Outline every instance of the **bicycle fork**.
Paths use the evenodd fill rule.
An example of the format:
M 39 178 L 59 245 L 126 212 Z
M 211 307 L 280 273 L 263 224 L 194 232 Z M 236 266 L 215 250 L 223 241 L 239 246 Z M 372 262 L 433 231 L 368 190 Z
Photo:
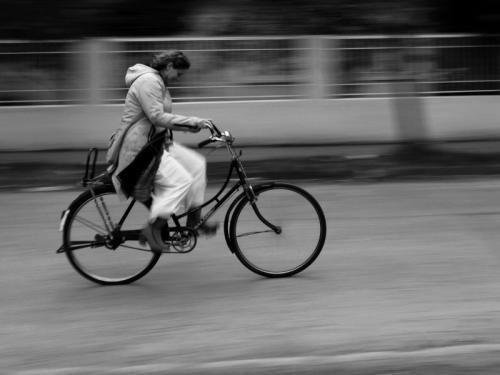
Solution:
M 277 234 L 281 234 L 282 230 L 281 227 L 274 225 L 264 218 L 257 206 L 258 197 L 254 190 L 252 186 L 249 182 L 246 174 L 239 158 L 233 154 L 237 172 L 239 176 L 242 185 L 247 198 L 251 205 L 254 212 L 261 222 Z

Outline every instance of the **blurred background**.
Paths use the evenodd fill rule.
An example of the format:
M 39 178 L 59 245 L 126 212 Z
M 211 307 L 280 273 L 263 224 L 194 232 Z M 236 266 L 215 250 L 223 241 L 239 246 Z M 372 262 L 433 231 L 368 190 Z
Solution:
M 398 156 L 428 156 L 430 143 L 468 142 L 459 145 L 458 150 L 495 151 L 500 134 L 497 105 L 500 88 L 500 6 L 494 1 L 455 2 L 450 0 L 374 1 L 319 0 L 275 1 L 245 0 L 223 1 L 150 1 L 146 5 L 136 0 L 28 1 L 2 1 L 0 20 L 0 147 L 7 165 L 12 159 L 8 152 L 43 150 L 105 148 L 109 137 L 118 125 L 126 92 L 124 77 L 127 67 L 139 62 L 148 63 L 153 53 L 167 49 L 182 49 L 192 60 L 191 71 L 171 88 L 176 113 L 207 117 L 232 130 L 241 146 L 290 145 L 396 144 Z M 386 148 L 351 150 L 355 154 L 386 154 Z M 348 151 L 338 148 L 314 153 L 345 156 Z M 200 139 L 179 135 L 180 140 L 193 144 Z
M 398 80 L 410 78 L 415 81 L 414 91 L 425 95 L 498 94 L 500 87 L 500 53 L 497 33 L 500 23 L 500 7 L 493 1 L 466 2 L 415 0 L 402 3 L 397 1 L 272 1 L 245 0 L 204 2 L 199 0 L 173 1 L 151 1 L 145 6 L 134 0 L 93 0 L 71 1 L 47 0 L 42 3 L 26 0 L 3 2 L 0 18 L 0 105 L 100 103 L 122 103 L 126 92 L 123 79 L 126 68 L 137 61 L 148 62 L 152 53 L 169 48 L 186 50 L 194 62 L 192 72 L 173 89 L 174 99 L 185 101 L 293 98 L 317 97 L 326 98 L 367 97 L 391 95 L 395 89 L 392 84 Z
M 159 374 L 309 373 L 374 374 L 496 374 L 500 365 L 500 210 L 499 203 L 500 182 L 500 6 L 498 0 L 211 0 L 0 0 L 0 286 L 0 368 L 9 374 Z M 150 274 L 131 286 L 101 289 L 84 281 L 55 250 L 61 245 L 60 213 L 76 198 L 89 147 L 104 149 L 120 120 L 126 91 L 124 76 L 128 65 L 149 62 L 152 53 L 176 48 L 186 51 L 193 66 L 171 90 L 175 113 L 212 118 L 223 128 L 232 130 L 251 181 L 291 180 L 310 191 L 324 208 L 328 225 L 328 237 L 322 254 L 307 272 L 291 279 L 267 280 L 248 274 L 228 251 L 222 233 L 210 241 L 200 240 L 196 251 L 185 256 L 165 256 Z M 227 154 L 206 149 L 210 189 L 213 194 L 227 173 Z M 208 135 L 176 134 L 175 138 L 193 146 Z M 98 162 L 99 173 L 105 167 L 102 152 Z M 311 236 L 304 223 L 304 236 Z
M 127 67 L 139 62 L 148 63 L 153 53 L 174 48 L 185 50 L 192 62 L 191 72 L 171 89 L 174 102 L 188 104 L 174 108 L 178 112 L 214 118 L 234 130 L 243 144 L 284 143 L 387 142 L 416 142 L 498 137 L 495 103 L 500 92 L 499 7 L 494 1 L 463 2 L 416 0 L 401 3 L 397 1 L 272 1 L 246 0 L 205 2 L 197 0 L 148 2 L 147 6 L 136 0 L 28 1 L 3 1 L 0 19 L 0 111 L 4 125 L 0 131 L 0 151 L 65 148 L 105 147 L 109 134 L 117 127 L 126 91 L 124 76 Z M 256 102 L 278 100 L 271 118 L 261 115 L 268 111 Z M 254 115 L 251 121 L 255 131 L 249 132 L 249 113 Z M 266 137 L 258 136 L 256 130 L 266 130 Z M 289 132 L 282 134 L 285 123 Z

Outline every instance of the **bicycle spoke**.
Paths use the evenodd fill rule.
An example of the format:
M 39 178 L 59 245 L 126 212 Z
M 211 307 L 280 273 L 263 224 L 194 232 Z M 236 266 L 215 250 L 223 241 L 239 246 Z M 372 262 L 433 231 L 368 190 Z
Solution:
M 236 236 L 237 237 L 243 237 L 252 235 L 256 234 L 269 233 L 277 233 L 273 230 L 265 230 L 261 231 L 254 231 L 250 232 L 242 233 Z
M 122 243 L 121 247 L 129 249 L 142 251 L 151 252 L 151 250 L 143 248 L 135 247 L 127 245 L 123 245 Z
M 73 266 L 83 277 L 100 284 L 124 284 L 134 281 L 148 273 L 156 263 L 160 255 L 152 252 L 148 247 L 139 243 L 141 227 L 146 222 L 149 214 L 146 208 L 136 205 L 132 206 L 133 202 L 120 200 L 111 186 L 99 186 L 79 196 L 79 203 L 68 217 L 65 232 L 65 252 Z M 120 224 L 113 223 L 112 219 L 118 219 Z
M 105 235 L 108 233 L 106 229 L 96 224 L 89 220 L 79 216 L 76 216 L 74 220 L 79 222 L 85 226 L 86 226 L 91 229 L 95 230 L 101 234 Z

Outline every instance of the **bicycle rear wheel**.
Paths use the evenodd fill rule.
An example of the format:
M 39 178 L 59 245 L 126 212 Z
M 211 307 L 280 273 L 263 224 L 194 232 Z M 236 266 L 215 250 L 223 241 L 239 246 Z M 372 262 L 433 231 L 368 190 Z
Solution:
M 65 248 L 65 252 L 71 265 L 85 278 L 94 282 L 104 285 L 128 284 L 142 277 L 150 271 L 158 261 L 160 254 L 156 254 L 150 251 L 147 244 L 143 245 L 139 242 L 139 232 L 147 221 L 148 215 L 148 210 L 140 204 L 134 204 L 124 221 L 122 227 L 114 232 L 113 237 L 109 236 L 106 226 L 111 224 L 115 227 L 119 223 L 130 204 L 132 200 L 124 201 L 119 199 L 112 186 L 105 185 L 94 188 L 94 195 L 89 190 L 83 193 L 71 204 L 64 228 L 63 241 Z
M 326 236 L 326 222 L 324 214 L 319 204 L 309 193 L 298 187 L 287 184 L 276 183 L 255 188 L 256 201 L 254 204 L 245 198 L 237 205 L 231 219 L 230 230 L 230 240 L 235 254 L 246 267 L 257 274 L 268 277 L 288 277 L 302 271 L 312 264 L 322 250 Z

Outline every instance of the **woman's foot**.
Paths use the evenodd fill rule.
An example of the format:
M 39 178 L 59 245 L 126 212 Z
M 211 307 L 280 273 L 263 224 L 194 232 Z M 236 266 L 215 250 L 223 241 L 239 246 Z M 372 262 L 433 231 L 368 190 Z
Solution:
M 219 222 L 205 222 L 197 228 L 197 231 L 198 235 L 204 235 L 210 237 L 215 235 L 217 231 L 219 226 Z
M 161 253 L 169 250 L 169 245 L 164 243 L 161 236 L 161 230 L 166 224 L 168 220 L 159 218 L 152 223 L 148 223 L 142 230 L 141 234 L 145 239 L 148 243 L 151 249 L 155 253 Z
M 211 236 L 215 235 L 219 226 L 219 222 L 205 222 L 200 225 L 199 224 L 201 220 L 201 209 L 188 213 L 187 219 L 186 226 L 190 228 L 195 229 L 199 235 Z

